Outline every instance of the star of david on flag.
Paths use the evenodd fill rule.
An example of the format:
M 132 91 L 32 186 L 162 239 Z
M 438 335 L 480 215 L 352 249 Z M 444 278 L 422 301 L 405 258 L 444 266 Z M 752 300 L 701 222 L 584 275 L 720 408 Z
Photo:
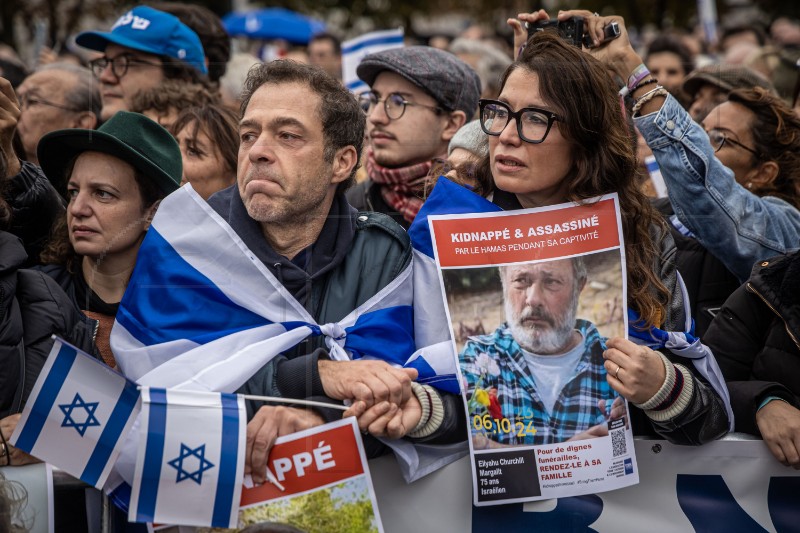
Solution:
M 11 437 L 12 444 L 36 457 L 54 465 L 89 484 L 99 488 L 104 484 L 120 451 L 122 436 L 127 434 L 138 412 L 139 393 L 136 385 L 98 360 L 57 338 L 24 408 L 20 421 Z
M 202 485 L 202 473 L 216 466 L 205 458 L 205 444 L 192 448 L 181 442 L 180 456 L 167 463 L 177 470 L 176 484 L 186 479 L 191 479 L 199 485 Z M 197 464 L 195 469 L 190 471 L 188 466 L 185 466 L 184 461 L 191 462 L 192 458 L 196 459 Z
M 65 415 L 62 423 L 62 427 L 74 427 L 82 438 L 89 427 L 101 425 L 94 414 L 100 402 L 85 402 L 78 392 L 71 403 L 58 405 Z M 72 414 L 75 409 L 84 411 L 79 414 L 75 414 L 75 419 Z M 82 415 L 83 422 L 78 422 L 76 419 L 80 420 Z
M 244 464 L 246 417 L 243 397 L 232 394 L 215 393 L 143 387 L 138 454 L 134 479 L 130 494 L 129 520 L 139 522 L 152 522 L 228 528 L 236 527 L 240 502 Z

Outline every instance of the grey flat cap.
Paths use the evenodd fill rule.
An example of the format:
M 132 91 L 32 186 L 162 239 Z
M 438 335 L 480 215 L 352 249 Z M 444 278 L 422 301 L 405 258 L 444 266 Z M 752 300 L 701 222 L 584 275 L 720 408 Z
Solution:
M 479 77 L 471 67 L 451 53 L 427 46 L 413 46 L 388 50 L 366 55 L 356 69 L 358 77 L 371 86 L 382 71 L 391 71 L 405 78 L 431 95 L 439 105 L 449 111 L 460 110 L 465 112 L 469 121 L 477 109 L 481 88 Z

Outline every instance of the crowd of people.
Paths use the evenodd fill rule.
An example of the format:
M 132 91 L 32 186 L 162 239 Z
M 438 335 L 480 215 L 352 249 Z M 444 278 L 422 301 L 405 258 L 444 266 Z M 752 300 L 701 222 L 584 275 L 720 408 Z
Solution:
M 502 370 L 495 384 L 503 415 L 512 418 L 523 407 L 537 413 L 538 443 L 602 435 L 604 420 L 628 414 L 635 435 L 659 436 L 677 444 L 702 445 L 735 430 L 763 438 L 771 453 L 784 465 L 800 469 L 800 23 L 783 18 L 773 21 L 771 37 L 754 26 L 727 28 L 714 51 L 690 34 L 669 33 L 635 46 L 622 18 L 577 10 L 557 13 L 559 22 L 582 16 L 590 48 L 573 46 L 554 31 L 528 33 L 526 27 L 552 17 L 542 10 L 509 18 L 513 44 L 487 35 L 394 48 L 365 56 L 356 71 L 370 89 L 354 96 L 341 84 L 341 44 L 333 34 L 315 35 L 303 56 L 266 62 L 231 54 L 230 39 L 216 16 L 201 6 L 165 2 L 124 12 L 109 31 L 84 31 L 74 39 L 81 51 L 0 81 L 0 466 L 37 462 L 8 441 L 57 334 L 114 368 L 135 355 L 112 334 L 120 305 L 137 306 L 127 290 L 134 269 L 168 268 L 144 245 L 154 217 L 175 205 L 164 200 L 183 187 L 202 210 L 199 217 L 224 225 L 289 304 L 321 325 L 340 321 L 398 279 L 414 258 L 407 231 L 442 174 L 506 211 L 540 207 L 619 194 L 631 330 L 700 337 L 703 356 L 717 361 L 722 376 L 712 375 L 668 345 L 601 337 L 592 324 L 575 316 L 576 297 L 588 280 L 580 261 L 500 268 L 507 321 L 490 334 L 471 336 L 459 359 L 468 368 L 487 353 Z M 370 458 L 389 453 L 395 439 L 430 446 L 466 443 L 468 433 L 461 395 L 417 382 L 418 372 L 374 358 L 335 361 L 323 335 L 303 340 L 249 377 L 237 392 L 349 405 L 344 416 L 356 416 Z M 248 400 L 246 471 L 263 484 L 269 450 L 277 437 L 342 417 L 340 409 L 286 407 Z M 193 313 L 221 314 L 230 293 L 223 288 L 171 320 L 170 327 L 190 329 Z M 224 248 L 187 226 L 187 244 L 214 259 Z M 151 305 L 171 308 L 171 289 L 152 298 Z M 630 401 L 628 412 L 601 400 L 610 396 Z M 518 443 L 508 434 L 505 441 L 480 441 L 485 449 Z M 620 36 L 606 41 L 604 29 L 614 22 Z M 543 279 L 556 280 L 563 293 L 542 287 Z M 159 312 L 141 327 L 159 330 Z M 656 198 L 654 182 L 667 192 Z

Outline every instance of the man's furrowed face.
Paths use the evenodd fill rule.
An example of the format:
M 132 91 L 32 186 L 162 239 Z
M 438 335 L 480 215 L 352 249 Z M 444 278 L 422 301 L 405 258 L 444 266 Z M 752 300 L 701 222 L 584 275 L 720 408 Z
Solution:
M 306 85 L 299 83 L 267 84 L 254 91 L 239 127 L 240 143 L 238 158 L 237 182 L 240 194 L 250 216 L 261 223 L 287 224 L 317 211 L 328 196 L 333 197 L 337 179 L 333 178 L 331 162 L 325 160 L 325 143 L 319 111 L 322 99 Z
M 503 273 L 504 299 L 506 320 L 516 341 L 526 350 L 539 354 L 559 354 L 570 348 L 573 337 L 579 292 L 582 287 L 578 286 L 571 260 L 559 260 L 544 263 L 512 265 L 505 268 Z

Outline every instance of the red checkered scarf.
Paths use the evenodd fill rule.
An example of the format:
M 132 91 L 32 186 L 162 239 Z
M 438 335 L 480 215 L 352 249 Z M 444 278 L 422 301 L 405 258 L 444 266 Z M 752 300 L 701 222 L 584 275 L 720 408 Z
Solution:
M 431 161 L 408 166 L 393 168 L 387 168 L 380 165 L 375 161 L 373 152 L 370 148 L 367 153 L 366 167 L 368 176 L 374 183 L 379 184 L 381 194 L 385 202 L 393 209 L 402 214 L 405 220 L 412 222 L 423 203 L 423 195 L 428 174 L 432 165 Z

